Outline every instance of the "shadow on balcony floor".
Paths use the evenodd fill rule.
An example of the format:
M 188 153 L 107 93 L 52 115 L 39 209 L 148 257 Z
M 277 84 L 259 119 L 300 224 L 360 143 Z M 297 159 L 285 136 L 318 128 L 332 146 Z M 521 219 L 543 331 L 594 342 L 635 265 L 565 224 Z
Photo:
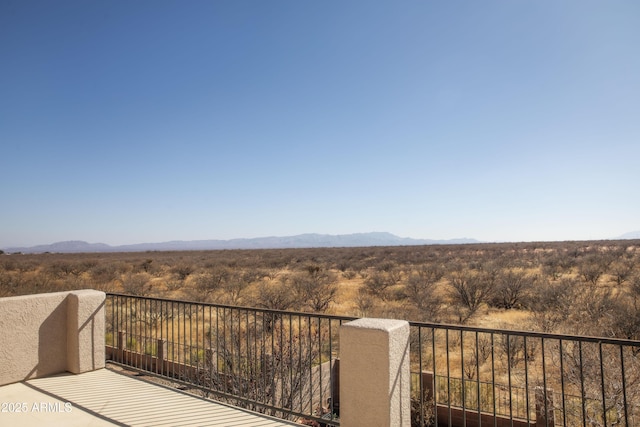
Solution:
M 264 427 L 291 426 L 296 424 L 283 421 L 204 399 L 116 372 L 109 369 L 102 369 L 78 375 L 63 374 L 0 387 L 0 425 L 41 426 L 208 426 L 247 426 Z

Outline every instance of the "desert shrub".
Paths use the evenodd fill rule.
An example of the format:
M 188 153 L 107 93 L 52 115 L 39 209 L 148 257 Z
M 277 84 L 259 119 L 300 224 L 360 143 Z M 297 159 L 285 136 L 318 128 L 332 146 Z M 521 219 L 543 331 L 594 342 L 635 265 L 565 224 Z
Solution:
M 178 279 L 184 281 L 187 277 L 193 273 L 195 269 L 194 269 L 193 265 L 192 265 L 188 263 L 183 263 L 181 262 L 177 264 L 171 269 L 171 272 L 177 275 Z
M 346 278 L 344 279 L 350 280 L 354 279 L 357 275 L 357 274 L 354 270 L 349 268 L 349 269 L 346 270 L 342 272 L 342 277 Z
M 439 265 L 425 265 L 410 272 L 404 286 L 403 292 L 408 302 L 414 306 L 418 314 L 421 319 L 432 321 L 437 321 L 441 320 L 441 309 L 444 301 L 437 288 L 439 282 L 444 275 L 444 271 Z
M 22 287 L 22 282 L 23 278 L 22 275 L 16 273 L 11 271 L 0 271 L 0 297 L 5 297 L 19 295 Z
M 246 291 L 250 285 L 258 281 L 262 278 L 262 271 L 254 269 L 249 269 L 245 271 L 232 271 L 226 279 L 221 283 L 222 293 L 221 297 L 223 302 L 225 302 L 236 305 L 241 302 Z
M 616 285 L 616 286 L 620 287 L 630 279 L 633 275 L 636 265 L 636 260 L 632 258 L 623 257 L 611 263 L 610 269 L 610 273 L 612 280 Z
M 411 397 L 411 427 L 429 427 L 434 425 L 435 421 L 434 400 L 428 393 L 423 393 L 422 399 L 419 393 L 413 393 Z
M 536 280 L 536 277 L 521 270 L 515 270 L 509 269 L 499 273 L 497 277 L 492 295 L 489 301 L 492 306 L 505 309 L 522 308 L 526 308 L 529 303 L 531 290 L 533 289 Z
M 565 278 L 558 281 L 540 280 L 533 290 L 530 307 L 533 313 L 534 320 L 538 329 L 547 332 L 553 331 L 566 322 L 569 317 L 571 307 L 573 303 L 577 281 L 573 279 Z
M 296 300 L 294 295 L 290 290 L 288 285 L 285 279 L 278 281 L 260 283 L 254 301 L 255 305 L 262 308 L 281 310 L 287 310 L 293 307 Z
M 390 298 L 389 289 L 397 283 L 397 277 L 390 272 L 376 271 L 366 277 L 363 283 L 365 288 L 371 295 L 384 301 Z
M 449 296 L 463 308 L 458 313 L 458 322 L 465 323 L 475 314 L 482 304 L 487 303 L 492 296 L 495 285 L 495 279 L 493 276 L 493 271 L 487 272 L 482 270 L 474 271 L 471 269 L 460 268 L 452 272 L 448 277 L 450 286 Z
M 124 292 L 131 295 L 140 296 L 146 296 L 150 295 L 152 288 L 151 290 L 150 278 L 148 274 L 144 273 L 129 273 L 122 278 L 122 287 Z
M 103 284 L 107 284 L 113 282 L 117 279 L 118 275 L 117 267 L 111 263 L 104 263 L 102 264 L 98 264 L 90 269 L 89 273 L 91 282 L 98 285 Z
M 376 299 L 364 288 L 360 288 L 356 294 L 354 303 L 357 309 L 357 315 L 361 317 L 367 317 L 371 315 L 371 310 L 375 307 Z
M 230 279 L 232 272 L 228 267 L 220 266 L 214 266 L 200 274 L 196 275 L 193 279 L 195 290 L 194 296 L 195 296 L 197 300 L 201 300 L 208 301 L 214 293 L 221 289 L 226 282 Z M 177 276 L 177 281 L 182 281 L 184 280 L 179 273 Z
M 325 312 L 334 301 L 338 290 L 337 283 L 337 278 L 335 274 L 316 266 L 308 268 L 306 272 L 296 273 L 289 278 L 294 293 L 298 303 L 301 304 L 313 312 Z

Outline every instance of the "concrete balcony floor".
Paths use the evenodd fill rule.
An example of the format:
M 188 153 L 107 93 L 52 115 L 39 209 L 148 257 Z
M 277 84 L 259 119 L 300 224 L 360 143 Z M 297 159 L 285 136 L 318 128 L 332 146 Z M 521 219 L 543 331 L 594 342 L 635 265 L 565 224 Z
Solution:
M 0 387 L 0 426 L 182 426 L 230 426 L 275 427 L 297 425 L 291 423 L 194 396 L 180 391 L 107 369 L 101 369 L 78 375 L 64 374 L 12 384 Z

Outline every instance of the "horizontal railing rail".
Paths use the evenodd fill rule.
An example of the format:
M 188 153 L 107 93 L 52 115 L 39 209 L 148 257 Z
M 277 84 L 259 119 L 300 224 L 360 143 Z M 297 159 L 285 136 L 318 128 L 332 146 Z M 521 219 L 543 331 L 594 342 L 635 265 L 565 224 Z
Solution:
M 432 323 L 410 322 L 411 333 L 412 392 L 414 425 L 493 426 L 640 426 L 640 341 L 619 339 L 472 327 Z
M 107 358 L 114 362 L 179 382 L 237 406 L 287 419 L 314 420 L 325 425 L 339 425 L 339 406 L 337 364 L 339 327 L 342 323 L 354 319 L 349 317 L 304 313 L 125 295 L 108 293 L 106 303 L 106 340 Z

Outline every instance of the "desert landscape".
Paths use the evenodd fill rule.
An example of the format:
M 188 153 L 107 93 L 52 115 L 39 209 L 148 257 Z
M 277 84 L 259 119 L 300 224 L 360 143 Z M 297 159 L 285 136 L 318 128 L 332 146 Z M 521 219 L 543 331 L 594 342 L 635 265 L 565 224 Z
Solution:
M 119 293 L 241 306 L 365 317 L 380 317 L 476 326 L 636 339 L 640 337 L 640 244 L 638 240 L 514 243 L 332 248 L 64 254 L 4 254 L 0 259 L 0 297 L 83 288 L 90 288 Z
M 2 254 L 0 258 L 0 297 L 87 288 L 108 291 L 106 341 L 111 359 L 145 370 L 165 362 L 171 379 L 178 372 L 207 368 L 183 379 L 208 398 L 212 390 L 221 390 L 230 403 L 243 406 L 225 393 L 242 389 L 250 377 L 254 401 L 285 401 L 299 409 L 272 413 L 292 420 L 304 413 L 322 414 L 313 406 L 329 393 L 330 368 L 339 356 L 336 331 L 346 316 L 404 319 L 411 321 L 411 382 L 414 425 L 427 426 L 434 422 L 434 392 L 439 405 L 467 408 L 468 417 L 481 411 L 495 413 L 507 419 L 543 419 L 546 410 L 535 403 L 540 390 L 547 390 L 547 400 L 560 391 L 559 396 L 548 404 L 557 411 L 556 419 L 570 425 L 583 419 L 596 427 L 607 413 L 607 420 L 634 420 L 639 408 L 626 403 L 635 400 L 640 382 L 636 343 L 640 336 L 640 240 L 457 244 L 371 247 L 81 253 Z M 263 377 L 262 357 L 272 357 L 276 376 Z M 303 372 L 325 377 L 325 381 L 310 381 Z M 315 397 L 304 403 L 297 397 L 307 391 Z M 251 404 L 248 408 L 264 412 L 264 404 Z M 266 387 L 275 377 L 278 388 Z

